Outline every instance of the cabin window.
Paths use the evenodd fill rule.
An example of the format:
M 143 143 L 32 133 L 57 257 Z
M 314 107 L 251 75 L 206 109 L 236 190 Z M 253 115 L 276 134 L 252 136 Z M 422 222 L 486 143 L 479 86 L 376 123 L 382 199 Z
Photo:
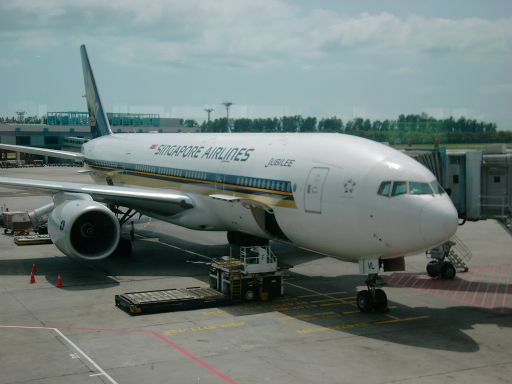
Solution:
M 500 183 L 501 181 L 501 180 L 500 176 L 495 176 L 493 177 L 494 183 Z
M 389 195 L 391 184 L 391 182 L 389 181 L 384 181 L 386 182 L 382 182 L 378 190 L 378 195 L 386 196 L 390 196 Z
M 459 175 L 454 174 L 452 177 L 453 184 L 459 184 Z
M 392 196 L 396 196 L 404 194 L 408 193 L 407 192 L 407 182 L 403 181 L 397 181 L 393 183 L 392 192 Z

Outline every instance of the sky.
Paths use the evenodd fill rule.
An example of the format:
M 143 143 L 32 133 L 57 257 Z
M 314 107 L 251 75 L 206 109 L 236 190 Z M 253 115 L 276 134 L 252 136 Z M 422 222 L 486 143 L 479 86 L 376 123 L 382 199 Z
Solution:
M 224 101 L 234 102 L 229 116 L 256 118 L 299 114 L 318 118 L 336 116 L 346 120 L 356 117 L 375 119 L 396 119 L 399 114 L 418 114 L 424 112 L 436 118 L 463 116 L 497 123 L 499 129 L 512 131 L 512 2 L 495 0 L 409 1 L 277 0 L 11 0 L 0 2 L 0 116 L 14 116 L 16 111 L 25 111 L 29 115 L 42 115 L 49 112 L 86 110 L 79 45 L 86 44 L 105 109 L 112 112 L 157 113 L 164 117 L 206 119 L 205 108 L 214 108 L 213 118 L 225 116 Z

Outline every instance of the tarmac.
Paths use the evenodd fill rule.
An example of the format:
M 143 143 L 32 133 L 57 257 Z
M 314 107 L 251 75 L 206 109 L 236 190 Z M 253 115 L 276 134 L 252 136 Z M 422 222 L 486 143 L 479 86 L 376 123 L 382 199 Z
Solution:
M 192 231 L 154 220 L 137 225 L 132 257 L 85 263 L 68 258 L 51 245 L 15 246 L 12 236 L 0 234 L 0 384 L 38 383 L 342 383 L 512 383 L 512 235 L 495 220 L 464 224 L 456 234 L 472 252 L 469 270 L 450 281 L 431 279 L 425 273 L 425 254 L 406 257 L 406 272 L 382 273 L 390 306 L 389 313 L 360 313 L 355 306 L 355 294 L 365 283 L 356 265 L 279 243 L 271 244 L 280 261 L 294 266 L 286 279 L 284 296 L 272 301 L 255 301 L 224 307 L 146 315 L 132 317 L 114 306 L 114 295 L 128 292 L 198 286 L 208 287 L 208 259 L 229 254 L 225 233 Z M 78 168 L 47 167 L 1 170 L 1 176 L 89 182 L 87 175 L 77 173 Z M 12 211 L 36 208 L 50 201 L 50 197 L 38 192 L 26 192 L 0 189 L 0 204 Z M 31 268 L 36 264 L 36 284 L 29 284 Z M 62 275 L 63 288 L 55 288 L 58 272 Z

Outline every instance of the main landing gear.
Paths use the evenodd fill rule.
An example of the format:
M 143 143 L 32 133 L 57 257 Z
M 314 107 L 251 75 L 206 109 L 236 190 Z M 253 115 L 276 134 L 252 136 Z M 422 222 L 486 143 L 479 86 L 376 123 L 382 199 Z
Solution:
M 143 215 L 134 209 L 128 208 L 124 211 L 120 206 L 114 205 L 109 205 L 109 207 L 115 214 L 119 221 L 121 227 L 126 224 L 130 221 L 130 230 L 129 232 L 130 238 L 121 237 L 119 240 L 118 246 L 110 256 L 110 257 L 115 258 L 130 258 L 133 253 L 133 248 L 132 243 L 135 238 L 135 230 L 133 221 L 131 220 L 134 216 L 138 214 L 139 218 Z
M 362 312 L 369 312 L 373 311 L 386 312 L 388 311 L 388 304 L 387 297 L 385 293 L 382 289 L 378 288 L 378 273 L 373 273 L 368 275 L 366 282 L 368 289 L 366 290 L 359 291 L 356 298 L 356 302 L 358 309 Z

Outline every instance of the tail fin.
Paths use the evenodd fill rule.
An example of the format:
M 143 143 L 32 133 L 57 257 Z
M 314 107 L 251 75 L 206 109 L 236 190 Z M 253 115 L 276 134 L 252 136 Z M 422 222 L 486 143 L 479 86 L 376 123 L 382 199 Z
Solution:
M 96 84 L 93 72 L 90 64 L 85 45 L 80 46 L 82 63 L 87 104 L 92 137 L 95 138 L 101 136 L 113 134 L 112 133 L 107 116 L 103 108 Z

